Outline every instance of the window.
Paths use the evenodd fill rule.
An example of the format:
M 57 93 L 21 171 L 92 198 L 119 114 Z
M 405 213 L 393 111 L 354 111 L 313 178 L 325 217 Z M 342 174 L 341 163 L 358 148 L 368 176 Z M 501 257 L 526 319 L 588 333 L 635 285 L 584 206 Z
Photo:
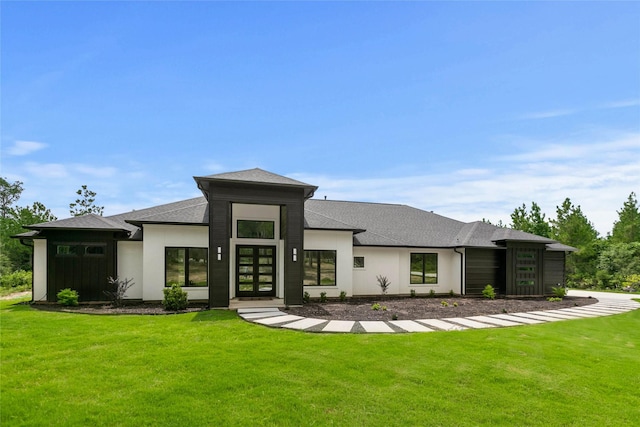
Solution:
M 363 256 L 355 256 L 353 259 L 353 268 L 360 269 L 364 268 L 365 266 L 365 260 Z
M 303 286 L 336 286 L 336 250 L 304 250 L 304 275 Z
M 189 248 L 167 247 L 165 250 L 165 286 L 169 287 L 176 283 L 181 286 L 194 287 L 206 287 L 208 284 L 207 276 L 208 272 L 208 252 L 207 248 Z
M 237 220 L 237 238 L 275 239 L 274 226 L 274 221 L 266 221 L 244 220 Z
M 410 284 L 437 284 L 438 282 L 437 268 L 438 262 L 438 258 L 437 254 L 431 253 L 411 253 L 410 258 Z
M 90 246 L 86 246 L 85 248 L 84 255 L 100 256 L 105 254 L 106 246 L 107 245 L 92 245 Z
M 79 246 L 75 245 L 63 244 L 59 244 L 57 245 L 56 246 L 56 255 L 61 256 L 77 256 L 79 253 Z

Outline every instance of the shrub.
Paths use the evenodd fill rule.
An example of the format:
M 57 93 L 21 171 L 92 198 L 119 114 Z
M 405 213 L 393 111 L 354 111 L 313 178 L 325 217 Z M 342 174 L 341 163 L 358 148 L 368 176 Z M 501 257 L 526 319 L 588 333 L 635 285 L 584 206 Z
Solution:
M 162 303 L 165 309 L 169 311 L 177 311 L 186 309 L 188 305 L 188 296 L 187 292 L 182 289 L 179 285 L 175 284 L 170 287 L 163 290 L 164 294 L 164 299 Z
M 458 307 L 458 303 L 456 302 L 454 302 L 453 305 L 454 307 Z
M 442 301 L 441 304 L 443 307 L 448 307 L 449 305 L 447 301 Z
M 321 292 L 320 295 L 320 301 L 321 303 L 325 303 L 327 300 L 327 293 L 325 292 Z
M 374 303 L 371 308 L 371 309 L 375 311 L 379 311 L 381 309 L 381 305 L 378 303 Z
M 434 290 L 432 289 L 431 288 L 428 294 L 429 299 L 430 298 L 434 298 L 436 294 Z
M 456 296 L 455 295 L 454 291 L 452 290 L 449 291 L 449 296 L 452 297 Z
M 410 292 L 410 296 L 411 298 L 415 298 L 416 296 L 416 291 L 415 289 L 411 289 Z
M 398 315 L 394 313 L 392 316 L 392 320 L 398 320 Z
M 303 295 L 303 303 L 309 303 L 310 301 L 310 296 L 309 292 L 305 291 Z
M 495 299 L 495 292 L 493 287 L 489 284 L 487 285 L 486 285 L 482 292 L 482 295 L 486 298 L 491 299 Z
M 106 296 L 111 300 L 112 305 L 117 307 L 121 307 L 124 303 L 124 299 L 126 292 L 129 288 L 135 284 L 132 279 L 125 278 L 123 281 L 118 278 L 109 277 L 108 282 L 112 290 L 103 291 Z
M 561 300 L 565 297 L 567 292 L 565 287 L 559 286 L 555 286 L 557 287 L 552 287 L 552 292 L 555 298 L 559 298 Z
M 0 286 L 4 288 L 30 288 L 32 284 L 32 272 L 22 270 L 18 270 L 12 273 L 0 276 Z
M 69 288 L 67 288 L 62 290 L 57 293 L 57 300 L 59 304 L 66 306 L 78 306 L 78 296 L 79 298 L 78 292 Z
M 547 298 L 548 301 L 553 302 L 557 302 L 562 301 L 562 298 L 558 297 L 551 297 Z
M 383 311 L 387 311 L 387 307 L 386 306 L 382 306 L 381 308 Z
M 380 286 L 382 294 L 384 295 L 386 294 L 391 283 L 386 276 L 378 275 L 380 276 L 376 276 L 377 281 L 379 286 Z
M 339 297 L 341 302 L 347 301 L 346 300 L 346 293 L 345 291 L 341 291 Z

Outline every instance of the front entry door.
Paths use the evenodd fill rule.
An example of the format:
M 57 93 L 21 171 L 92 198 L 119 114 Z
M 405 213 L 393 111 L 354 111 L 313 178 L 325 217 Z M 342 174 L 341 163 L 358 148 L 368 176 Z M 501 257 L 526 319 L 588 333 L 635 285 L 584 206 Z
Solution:
M 276 258 L 276 248 L 273 246 L 236 246 L 236 295 L 239 297 L 252 297 L 275 296 Z

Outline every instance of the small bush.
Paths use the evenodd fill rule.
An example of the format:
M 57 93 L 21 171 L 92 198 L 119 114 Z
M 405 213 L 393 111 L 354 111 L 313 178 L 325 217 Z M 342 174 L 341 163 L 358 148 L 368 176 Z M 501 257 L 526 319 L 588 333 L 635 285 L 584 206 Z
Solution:
M 430 298 L 434 298 L 436 295 L 435 291 L 432 289 L 431 288 L 428 294 L 429 299 Z
M 325 303 L 327 300 L 327 293 L 325 292 L 321 292 L 320 295 L 320 301 L 321 303 Z
M 175 284 L 170 287 L 163 290 L 164 294 L 164 299 L 162 303 L 166 311 L 178 311 L 186 309 L 188 305 L 188 296 L 187 292 L 182 289 L 179 285 Z
M 386 294 L 391 283 L 386 276 L 378 275 L 380 276 L 376 276 L 377 281 L 383 295 L 385 295 Z
M 454 291 L 452 290 L 449 291 L 449 296 L 452 297 L 456 296 L 455 295 Z
M 555 286 L 557 287 L 552 287 L 552 292 L 555 298 L 560 298 L 561 301 L 566 295 L 567 291 L 565 287 L 559 286 Z
M 548 301 L 553 302 L 558 302 L 562 301 L 562 298 L 558 297 L 551 297 L 547 298 Z
M 345 291 L 341 291 L 339 297 L 341 302 L 347 301 L 346 300 L 346 295 L 347 295 Z
M 447 301 L 442 301 L 441 304 L 443 307 L 448 307 L 449 305 Z
M 381 309 L 381 305 L 378 303 L 374 303 L 371 308 L 371 309 L 375 311 L 379 311 Z
M 495 292 L 493 287 L 489 284 L 487 285 L 486 285 L 482 292 L 482 294 L 485 298 L 490 299 L 495 299 Z
M 303 303 L 309 303 L 310 301 L 310 296 L 309 292 L 305 291 L 303 295 Z
M 394 313 L 392 316 L 392 320 L 398 320 L 398 315 Z
M 454 302 L 453 305 L 454 307 L 458 307 L 458 303 L 456 302 Z
M 57 300 L 59 304 L 66 306 L 78 306 L 78 296 L 79 298 L 78 292 L 69 288 L 67 288 L 62 290 L 57 293 Z
M 383 306 L 381 307 L 382 311 L 387 311 L 387 307 L 385 306 Z
M 411 289 L 410 292 L 410 296 L 411 298 L 415 298 L 416 296 L 416 291 L 415 289 Z

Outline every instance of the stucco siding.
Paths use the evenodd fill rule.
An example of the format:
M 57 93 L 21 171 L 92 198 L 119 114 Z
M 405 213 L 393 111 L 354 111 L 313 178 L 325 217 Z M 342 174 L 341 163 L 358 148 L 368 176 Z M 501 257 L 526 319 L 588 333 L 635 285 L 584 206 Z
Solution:
M 33 260 L 33 301 L 47 301 L 47 241 L 44 239 L 34 239 Z
M 164 296 L 163 292 L 165 281 L 165 247 L 208 247 L 208 226 L 189 226 L 145 224 L 143 227 L 144 235 L 142 263 L 143 267 L 143 280 L 142 299 L 148 301 L 157 301 L 162 300 Z M 186 287 L 182 288 L 189 294 L 189 300 L 208 300 L 208 287 L 192 288 Z
M 308 292 L 311 297 L 315 298 L 319 297 L 321 292 L 326 292 L 327 296 L 332 298 L 338 297 L 343 290 L 350 297 L 353 293 L 353 276 L 352 272 L 353 262 L 353 254 L 352 231 L 304 230 L 304 250 L 336 250 L 336 286 L 305 286 L 304 291 Z M 299 262 L 303 262 L 302 253 L 299 258 Z
M 143 295 L 143 243 L 136 241 L 121 241 L 117 243 L 117 272 L 119 280 L 131 279 L 134 283 L 132 287 L 128 289 L 125 295 L 125 299 L 142 299 Z

